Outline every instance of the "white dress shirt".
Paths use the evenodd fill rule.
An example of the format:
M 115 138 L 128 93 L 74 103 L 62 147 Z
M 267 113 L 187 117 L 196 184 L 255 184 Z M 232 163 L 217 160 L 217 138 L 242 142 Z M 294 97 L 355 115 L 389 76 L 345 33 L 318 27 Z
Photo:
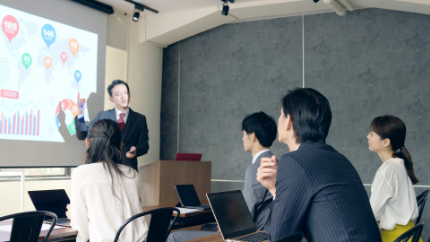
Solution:
M 129 114 L 129 108 L 128 108 L 122 112 L 118 109 L 115 106 L 115 109 L 117 121 L 119 121 L 120 117 L 120 114 L 123 113 L 124 113 L 123 120 L 125 125 Z
M 118 166 L 125 172 L 126 177 L 114 174 L 113 187 L 112 186 L 112 179 L 108 170 L 104 167 L 103 163 L 94 163 L 80 166 L 72 173 L 71 208 L 71 219 L 72 227 L 78 230 L 76 242 L 87 242 L 89 238 L 91 242 L 104 242 L 113 241 L 117 231 L 126 220 L 132 216 L 142 212 L 142 207 L 140 199 L 140 181 L 138 173 L 134 170 L 122 165 Z M 134 241 L 143 241 L 146 237 L 148 228 L 144 218 L 141 217 L 125 227 L 121 234 L 119 241 L 125 242 Z
M 126 121 L 128 117 L 129 113 L 129 108 L 128 108 L 122 113 L 124 113 L 123 120 L 124 120 L 124 124 L 126 124 Z M 116 116 L 116 120 L 119 121 L 120 117 L 121 111 L 115 107 Z M 84 114 L 78 114 L 78 120 L 84 117 Z
M 265 149 L 263 150 L 262 150 L 254 155 L 253 157 L 252 164 L 254 164 L 258 157 L 263 153 L 267 151 L 270 151 L 270 149 Z
M 384 162 L 377 171 L 371 188 L 371 194 L 370 203 L 376 220 L 379 221 L 379 228 L 386 230 L 393 230 L 397 224 L 404 226 L 408 224 L 412 220 L 416 219 L 418 215 L 418 211 L 416 198 L 413 186 L 405 168 L 403 159 L 397 158 L 393 158 Z

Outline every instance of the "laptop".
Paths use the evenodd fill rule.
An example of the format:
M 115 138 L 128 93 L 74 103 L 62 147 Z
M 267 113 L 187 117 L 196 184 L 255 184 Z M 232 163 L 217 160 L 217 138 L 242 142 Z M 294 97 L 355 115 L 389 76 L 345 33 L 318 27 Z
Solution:
M 203 154 L 191 153 L 176 153 L 175 157 L 175 161 L 201 161 L 202 155 Z
M 67 207 L 66 209 L 67 204 L 70 204 L 70 200 L 66 193 L 64 189 L 57 190 L 47 190 L 31 191 L 27 191 L 33 204 L 37 211 L 47 211 L 55 213 L 57 216 L 57 220 L 56 224 L 62 226 L 71 227 L 70 222 L 66 215 Z M 52 224 L 53 218 L 47 216 L 44 221 Z
M 243 194 L 239 189 L 235 191 L 231 191 L 207 194 L 208 199 L 222 236 L 225 241 L 230 242 L 258 242 L 269 241 L 267 232 L 263 231 L 257 231 L 254 222 L 246 204 Z
M 181 206 L 185 208 L 197 209 L 200 210 L 211 210 L 210 205 L 206 204 L 201 204 L 197 194 L 193 185 L 176 185 L 175 188 L 179 197 Z

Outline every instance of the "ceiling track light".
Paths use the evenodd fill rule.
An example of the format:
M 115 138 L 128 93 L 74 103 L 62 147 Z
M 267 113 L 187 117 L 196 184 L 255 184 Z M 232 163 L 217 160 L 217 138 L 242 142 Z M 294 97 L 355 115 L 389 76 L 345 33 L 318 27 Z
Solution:
M 140 12 L 139 11 L 135 11 L 135 13 L 133 15 L 132 19 L 134 22 L 138 22 L 140 17 Z
M 222 14 L 222 15 L 227 16 L 228 16 L 229 10 L 228 2 L 233 3 L 234 3 L 234 0 L 221 0 L 223 3 Z
M 114 9 L 110 5 L 104 4 L 100 2 L 92 0 L 72 0 L 70 1 L 76 2 L 89 7 L 100 11 L 108 14 L 112 14 L 114 13 Z
M 142 11 L 147 10 L 154 13 L 158 14 L 160 12 L 156 10 L 139 3 L 132 0 L 123 0 L 130 3 L 134 5 L 135 6 L 135 10 Z

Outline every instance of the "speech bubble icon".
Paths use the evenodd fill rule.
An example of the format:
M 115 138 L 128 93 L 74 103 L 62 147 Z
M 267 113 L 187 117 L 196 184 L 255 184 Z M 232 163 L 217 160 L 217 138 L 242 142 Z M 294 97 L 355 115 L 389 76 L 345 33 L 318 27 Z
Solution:
M 9 42 L 18 34 L 19 30 L 19 24 L 15 17 L 14 17 L 11 15 L 6 15 L 3 19 L 1 25 L 2 23 L 2 29 L 7 38 L 8 38 Z
M 56 32 L 52 25 L 48 24 L 45 24 L 42 28 L 41 34 L 44 41 L 47 44 L 48 48 L 49 48 L 51 44 L 55 42 L 56 36 Z
M 51 67 L 52 63 L 52 59 L 51 58 L 47 56 L 46 58 L 45 56 L 44 63 L 47 69 L 49 69 Z
M 64 64 L 67 60 L 67 55 L 64 51 L 63 54 L 62 52 L 60 56 L 62 61 Z
M 24 53 L 22 57 L 22 63 L 25 67 L 27 70 L 28 68 L 32 63 L 32 58 L 30 54 L 26 53 Z
M 73 55 L 74 56 L 79 50 L 79 44 L 77 40 L 72 38 L 69 42 L 69 48 L 71 52 Z
M 80 79 L 81 81 L 82 75 L 81 73 L 78 69 L 76 72 L 75 70 L 74 76 L 77 82 L 79 83 Z

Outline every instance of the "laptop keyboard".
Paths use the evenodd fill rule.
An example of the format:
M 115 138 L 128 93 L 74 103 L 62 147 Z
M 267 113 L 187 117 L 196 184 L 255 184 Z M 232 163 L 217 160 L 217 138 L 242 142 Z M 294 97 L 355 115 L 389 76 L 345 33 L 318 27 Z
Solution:
M 267 233 L 261 232 L 260 232 L 250 235 L 234 239 L 235 240 L 251 242 L 260 242 L 266 240 L 268 240 L 268 236 Z

